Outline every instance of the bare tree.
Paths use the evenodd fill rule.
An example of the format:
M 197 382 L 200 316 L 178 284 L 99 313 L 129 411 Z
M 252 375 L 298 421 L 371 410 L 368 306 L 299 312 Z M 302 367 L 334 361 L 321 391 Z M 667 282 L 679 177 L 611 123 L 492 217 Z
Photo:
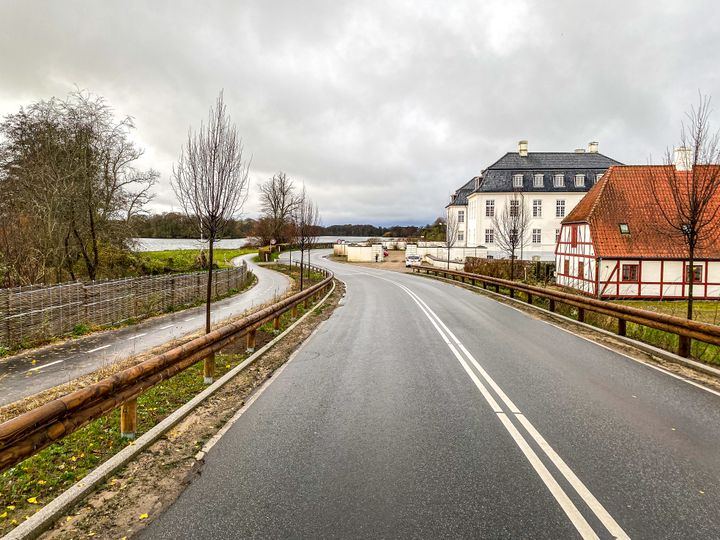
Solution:
M 248 176 L 250 161 L 245 159 L 242 141 L 227 112 L 221 90 L 214 107 L 210 108 L 207 125 L 202 122 L 198 131 L 189 130 L 187 140 L 181 151 L 177 166 L 173 167 L 173 189 L 186 214 L 197 220 L 201 233 L 208 240 L 208 271 L 206 305 L 206 333 L 211 331 L 211 311 L 214 244 L 227 225 L 228 220 L 238 216 L 248 196 Z M 206 384 L 212 382 L 214 375 L 214 355 L 204 361 L 204 375 Z
M 711 97 L 700 95 L 697 107 L 691 107 L 681 127 L 680 147 L 673 152 L 667 149 L 664 160 L 664 167 L 656 169 L 651 167 L 653 184 L 652 192 L 661 214 L 669 229 L 670 234 L 683 239 L 687 249 L 688 263 L 688 275 L 684 277 L 688 284 L 687 318 L 693 320 L 693 291 L 695 279 L 694 264 L 697 250 L 717 241 L 720 228 L 720 203 L 718 199 L 720 188 L 720 131 L 713 132 L 710 125 Z
M 126 249 L 132 235 L 130 220 L 150 199 L 150 190 L 159 175 L 154 170 L 140 171 L 134 166 L 143 153 L 129 138 L 134 125 L 130 117 L 116 119 L 113 110 L 101 97 L 78 90 L 64 100 L 54 98 L 33 104 L 6 118 L 0 127 L 3 140 L 0 149 L 0 175 L 6 208 L 0 209 L 0 214 L 13 216 L 14 223 L 4 222 L 1 226 L 5 229 L 23 224 L 25 248 L 20 259 L 15 260 L 18 279 L 50 281 L 48 273 L 54 271 L 54 281 L 60 281 L 66 272 L 72 279 L 76 279 L 76 263 L 82 262 L 89 279 L 96 278 L 106 247 Z M 28 275 L 27 268 L 33 269 L 34 275 Z
M 495 243 L 510 256 L 510 279 L 514 280 L 514 274 L 516 254 L 518 251 L 522 251 L 527 242 L 528 227 L 530 222 L 530 216 L 525 204 L 522 192 L 513 192 L 511 197 L 507 200 L 501 212 L 496 212 L 492 219 L 493 227 L 495 231 Z
M 459 222 L 456 213 L 449 209 L 448 210 L 445 230 L 445 246 L 447 250 L 447 268 L 450 269 L 450 260 L 451 248 L 457 243 L 459 232 Z
M 292 180 L 283 172 L 279 172 L 271 178 L 267 180 L 259 186 L 262 218 L 267 220 L 270 239 L 274 239 L 279 243 L 287 241 L 286 234 L 286 226 L 292 214 L 293 209 L 297 202 L 294 186 Z
M 315 242 L 318 231 L 319 219 L 319 214 L 317 206 L 307 195 L 304 185 L 302 190 L 298 197 L 297 203 L 295 207 L 295 222 L 297 238 L 297 243 L 300 250 L 301 261 L 300 262 L 300 290 L 303 290 L 304 284 L 303 272 L 305 257 L 305 250 L 309 252 Z M 308 272 L 309 270 L 309 254 L 308 252 Z

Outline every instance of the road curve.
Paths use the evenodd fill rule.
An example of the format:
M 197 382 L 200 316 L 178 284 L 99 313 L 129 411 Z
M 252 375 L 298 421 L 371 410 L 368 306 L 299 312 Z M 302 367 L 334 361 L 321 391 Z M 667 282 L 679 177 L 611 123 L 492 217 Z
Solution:
M 717 511 L 720 481 L 720 396 L 637 362 L 493 300 L 452 285 L 414 276 L 323 262 L 348 284 L 345 302 L 305 345 L 277 378 L 208 453 L 202 470 L 176 502 L 139 535 L 145 539 L 214 538 L 720 538 L 720 515 Z
M 61 345 L 49 346 L 0 360 L 0 405 L 11 403 L 24 397 L 66 382 L 126 358 L 152 349 L 169 341 L 197 331 L 204 327 L 205 305 L 149 319 L 138 324 L 69 341 Z M 290 283 L 285 275 L 253 264 L 251 254 L 233 259 L 234 264 L 240 264 L 244 259 L 258 279 L 257 285 L 243 293 L 214 303 L 212 318 L 214 322 L 238 315 L 255 306 L 263 304 L 288 291 Z

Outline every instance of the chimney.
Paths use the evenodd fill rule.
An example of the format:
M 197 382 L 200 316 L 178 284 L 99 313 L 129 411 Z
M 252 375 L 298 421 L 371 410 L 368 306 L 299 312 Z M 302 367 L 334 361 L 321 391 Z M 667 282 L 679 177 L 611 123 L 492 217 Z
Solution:
M 581 154 L 585 153 L 585 149 L 579 148 L 580 149 L 575 149 L 575 153 L 577 154 Z
M 588 153 L 598 153 L 598 148 L 599 144 L 597 141 L 593 141 L 588 143 Z
M 688 171 L 692 169 L 692 149 L 687 147 L 680 147 L 674 149 L 674 163 L 676 170 L 681 171 Z
M 478 176 L 474 178 L 475 182 L 474 183 L 474 188 L 475 190 L 479 189 L 481 182 L 482 176 Z
M 518 150 L 519 156 L 523 157 L 527 157 L 528 153 L 528 141 L 526 140 L 522 140 L 518 142 Z

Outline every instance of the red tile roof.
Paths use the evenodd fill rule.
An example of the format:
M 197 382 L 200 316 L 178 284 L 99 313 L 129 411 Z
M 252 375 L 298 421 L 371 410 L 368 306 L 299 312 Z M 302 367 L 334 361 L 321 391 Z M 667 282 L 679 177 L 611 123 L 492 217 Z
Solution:
M 687 246 L 681 233 L 670 226 L 664 217 L 660 207 L 665 208 L 667 215 L 674 215 L 674 199 L 667 180 L 667 174 L 673 170 L 674 166 L 613 166 L 607 172 L 568 215 L 562 223 L 589 223 L 596 257 L 687 259 Z M 710 233 L 699 241 L 696 251 L 696 258 L 720 259 L 720 223 L 707 229 Z M 720 206 L 720 188 L 708 207 L 714 213 Z M 620 223 L 627 223 L 630 234 L 620 234 Z M 690 173 L 675 171 L 675 175 L 685 175 L 687 179 Z M 720 221 L 720 211 L 716 217 Z

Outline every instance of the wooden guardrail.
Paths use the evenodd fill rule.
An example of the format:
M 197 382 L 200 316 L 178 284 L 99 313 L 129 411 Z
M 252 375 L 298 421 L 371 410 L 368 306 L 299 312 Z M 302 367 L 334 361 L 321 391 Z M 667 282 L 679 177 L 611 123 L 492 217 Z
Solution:
M 558 302 L 578 308 L 577 320 L 584 323 L 586 311 L 603 314 L 617 319 L 617 335 L 626 336 L 627 322 L 633 323 L 677 335 L 679 339 L 678 354 L 684 357 L 690 357 L 691 339 L 714 345 L 720 346 L 720 326 L 640 309 L 634 307 L 611 303 L 591 298 L 555 290 L 533 286 L 518 282 L 460 271 L 421 266 L 412 268 L 414 272 L 432 274 L 478 286 L 479 283 L 486 289 L 491 286 L 498 294 L 501 288 L 508 289 L 510 297 L 515 297 L 516 293 L 521 293 L 529 304 L 534 304 L 534 298 L 548 299 L 549 311 L 555 312 Z
M 313 271 L 323 273 L 324 278 L 321 282 L 272 305 L 250 314 L 238 321 L 231 323 L 83 388 L 51 401 L 0 424 L 0 472 L 20 462 L 92 421 L 105 415 L 117 408 L 121 408 L 121 432 L 134 435 L 136 422 L 138 396 L 152 387 L 186 369 L 201 360 L 219 351 L 242 336 L 246 336 L 248 349 L 255 349 L 255 333 L 259 327 L 273 320 L 274 329 L 279 329 L 279 317 L 290 310 L 295 319 L 298 305 L 304 303 L 306 307 L 332 285 L 333 275 L 330 271 L 312 266 Z

